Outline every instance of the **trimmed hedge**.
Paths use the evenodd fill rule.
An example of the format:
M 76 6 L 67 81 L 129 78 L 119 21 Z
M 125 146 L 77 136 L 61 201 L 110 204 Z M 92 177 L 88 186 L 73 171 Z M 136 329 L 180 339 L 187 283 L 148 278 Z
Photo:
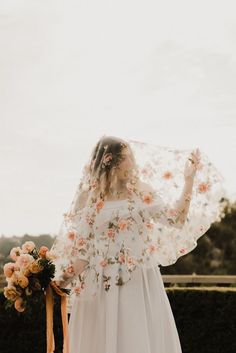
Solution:
M 165 288 L 170 302 L 179 334 L 183 353 L 236 353 L 236 288 L 211 287 L 207 288 L 201 287 L 196 288 Z M 39 306 L 35 307 L 25 315 L 16 312 L 14 308 L 5 310 L 5 297 L 0 292 L 0 353 L 12 353 L 18 351 L 21 353 L 42 353 L 46 352 L 45 322 L 45 303 L 43 294 Z M 60 312 L 60 304 L 59 299 L 55 297 L 54 322 L 54 331 L 56 346 L 55 353 L 61 353 L 62 343 L 62 332 Z

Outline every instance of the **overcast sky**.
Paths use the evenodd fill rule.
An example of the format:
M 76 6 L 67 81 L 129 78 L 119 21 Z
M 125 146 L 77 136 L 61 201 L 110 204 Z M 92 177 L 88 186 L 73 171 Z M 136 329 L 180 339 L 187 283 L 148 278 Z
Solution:
M 43 233 L 56 234 L 62 221 L 62 215 L 67 209 L 72 199 L 82 166 L 97 139 L 104 134 L 167 145 L 176 148 L 193 148 L 197 146 L 205 152 L 224 176 L 229 197 L 236 198 L 236 31 L 235 1 L 193 1 L 109 0 L 68 0 L 63 2 L 59 0 L 0 0 L 0 142 L 0 233 L 7 236 L 28 234 L 37 235 Z

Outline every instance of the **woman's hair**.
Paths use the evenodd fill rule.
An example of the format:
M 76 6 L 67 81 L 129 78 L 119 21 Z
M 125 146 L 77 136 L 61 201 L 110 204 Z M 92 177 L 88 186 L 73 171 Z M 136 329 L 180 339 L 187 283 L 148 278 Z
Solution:
M 135 161 L 134 156 L 128 143 L 122 139 L 116 137 L 110 136 L 105 136 L 100 139 L 95 146 L 93 150 L 91 155 L 89 168 L 90 170 L 90 188 L 94 188 L 95 195 L 103 199 L 108 193 L 110 191 L 114 192 L 115 190 L 117 179 L 117 168 L 119 168 L 119 164 L 123 161 L 124 157 L 122 153 L 123 149 L 128 148 L 133 158 L 134 164 L 134 168 L 133 172 L 135 175 Z

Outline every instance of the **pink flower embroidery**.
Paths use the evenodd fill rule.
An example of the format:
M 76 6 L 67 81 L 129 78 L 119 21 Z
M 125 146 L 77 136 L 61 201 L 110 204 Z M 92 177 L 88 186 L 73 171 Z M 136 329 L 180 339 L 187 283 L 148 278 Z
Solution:
M 165 179 L 169 179 L 173 178 L 173 174 L 169 171 L 167 171 L 163 174 L 163 178 Z
M 118 259 L 119 263 L 122 263 L 120 264 L 125 263 L 125 255 L 123 253 L 119 253 Z
M 158 248 L 156 245 L 151 245 L 148 247 L 149 253 L 151 253 L 156 252 Z
M 69 240 L 73 241 L 74 240 L 76 235 L 76 231 L 72 230 L 70 230 L 67 235 Z
M 184 254 L 186 251 L 186 249 L 182 248 L 181 250 L 180 248 L 180 253 Z
M 201 183 L 198 185 L 198 191 L 201 193 L 205 193 L 210 187 L 210 183 L 203 183 L 205 182 Z
M 96 210 L 99 211 L 100 211 L 100 208 L 101 210 L 104 206 L 104 202 L 101 200 L 97 202 L 96 205 Z
M 127 226 L 127 221 L 122 219 L 122 220 L 119 221 L 119 228 L 120 230 L 124 230 Z
M 153 198 L 151 194 L 147 194 L 145 195 L 144 195 L 142 200 L 143 200 L 144 203 L 149 204 L 153 202 Z
M 147 228 L 149 229 L 153 229 L 154 225 L 153 223 L 147 222 L 145 223 Z
M 102 260 L 100 263 L 100 264 L 104 269 L 108 264 L 107 260 Z
M 78 239 L 76 243 L 78 247 L 79 248 L 83 247 L 86 243 L 87 242 L 86 239 L 87 238 L 81 237 L 82 238 Z
M 69 274 L 73 274 L 74 272 L 74 267 L 75 266 L 71 265 L 66 268 L 66 272 Z
M 113 239 L 115 234 L 115 233 L 114 229 L 110 228 L 109 228 L 107 233 L 108 237 Z
M 177 216 L 178 214 L 178 210 L 173 208 L 169 209 L 168 208 L 168 212 L 167 210 L 169 216 Z

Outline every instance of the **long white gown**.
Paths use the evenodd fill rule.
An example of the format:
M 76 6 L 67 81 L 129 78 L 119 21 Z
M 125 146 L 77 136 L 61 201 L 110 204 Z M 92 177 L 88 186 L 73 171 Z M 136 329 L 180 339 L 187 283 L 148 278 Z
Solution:
M 150 147 L 142 143 L 137 145 L 135 159 L 139 156 L 140 174 L 151 183 L 126 183 L 128 198 L 123 200 L 108 201 L 95 197 L 93 193 L 94 184 L 90 182 L 89 174 L 90 168 L 84 168 L 85 172 L 77 190 L 69 212 L 64 214 L 65 218 L 62 223 L 57 239 L 52 249 L 57 253 L 56 276 L 65 286 L 70 285 L 71 293 L 71 314 L 69 324 L 69 333 L 70 353 L 181 353 L 181 346 L 174 318 L 161 276 L 160 267 L 174 264 L 178 258 L 192 251 L 197 245 L 197 240 L 210 228 L 211 224 L 219 219 L 220 212 L 219 201 L 224 194 L 221 175 L 206 156 L 202 155 L 202 166 L 194 180 L 193 190 L 191 194 L 184 192 L 181 197 L 180 208 L 176 196 L 183 181 L 183 165 L 185 153 L 173 150 Z M 90 190 L 85 203 L 81 201 L 86 190 Z M 85 268 L 81 274 L 81 263 L 87 263 Z M 149 188 L 154 179 L 154 188 Z M 182 218 L 183 213 L 188 216 Z
M 95 301 L 80 301 L 75 297 L 69 322 L 70 344 L 70 353 L 181 353 L 181 346 L 174 318 L 167 295 L 164 288 L 159 266 L 154 268 L 144 269 L 136 269 L 133 274 L 131 280 L 123 286 L 112 286 L 110 291 L 106 292 L 102 287 Z
M 69 325 L 70 353 L 181 353 L 181 346 L 172 310 L 164 286 L 160 271 L 160 265 L 166 265 L 174 263 L 178 257 L 182 256 L 197 246 L 196 240 L 207 231 L 210 225 L 210 220 L 191 212 L 184 226 L 175 221 L 169 208 L 157 194 L 154 199 L 144 202 L 139 199 L 130 202 L 126 200 L 107 201 L 101 204 L 96 212 L 93 208 L 86 208 L 80 213 L 77 221 L 73 218 L 72 227 L 77 233 L 77 244 L 74 240 L 73 253 L 75 259 L 70 261 L 76 267 L 76 259 L 80 258 L 89 261 L 89 268 L 96 268 L 94 272 L 89 270 L 81 288 L 77 280 L 74 290 L 80 294 L 76 295 L 72 303 Z M 122 285 L 116 285 L 116 277 L 119 272 L 126 283 Z M 117 254 L 126 254 L 127 263 L 118 262 Z M 110 276 L 109 281 L 100 281 L 105 276 Z M 109 284 L 109 290 L 104 289 L 106 284 Z M 92 293 L 97 294 L 91 301 Z M 101 261 L 105 261 L 105 265 L 101 266 Z M 127 267 L 132 271 L 127 273 Z M 96 283 L 95 278 L 99 278 Z

